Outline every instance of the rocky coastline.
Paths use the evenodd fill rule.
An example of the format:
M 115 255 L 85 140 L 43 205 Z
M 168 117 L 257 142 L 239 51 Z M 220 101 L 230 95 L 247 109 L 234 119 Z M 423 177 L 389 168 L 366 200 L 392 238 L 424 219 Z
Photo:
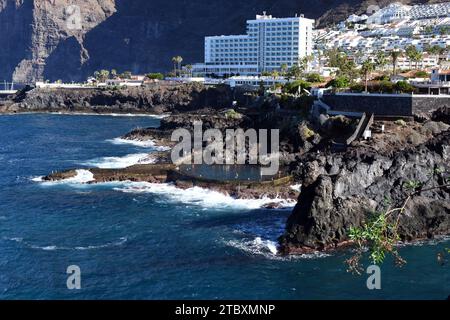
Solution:
M 306 161 L 304 166 L 297 171 L 304 183 L 296 207 L 288 220 L 285 234 L 279 239 L 283 254 L 299 254 L 319 250 L 332 250 L 349 244 L 347 235 L 350 227 L 360 227 L 372 214 L 383 211 L 386 207 L 399 208 L 403 206 L 411 192 L 405 190 L 405 186 L 412 181 L 417 182 L 417 193 L 407 203 L 405 213 L 400 215 L 399 226 L 399 235 L 402 241 L 407 242 L 420 239 L 429 239 L 450 233 L 450 131 L 446 130 L 426 142 L 390 153 L 378 152 L 373 148 L 360 145 L 353 150 L 340 154 L 322 154 Z M 442 189 L 437 186 L 447 186 Z
M 159 115 L 167 113 L 187 112 L 204 108 L 223 108 L 230 107 L 235 99 L 242 103 L 246 103 L 253 98 L 232 90 L 226 86 L 207 87 L 199 83 L 179 84 L 162 81 L 162 82 L 139 87 L 119 88 L 109 87 L 69 89 L 33 88 L 28 86 L 17 93 L 0 101 L 0 113 L 21 113 L 44 112 L 109 114 L 115 113 L 120 114 L 152 114 Z
M 170 139 L 171 132 L 178 128 L 192 129 L 194 121 L 202 121 L 205 130 L 209 128 L 225 129 L 248 128 L 280 128 L 281 162 L 291 179 L 278 186 L 250 183 L 238 188 L 232 183 L 222 183 L 175 177 L 172 168 L 165 168 L 163 174 L 158 166 L 171 166 L 168 152 L 158 154 L 159 162 L 154 165 L 138 165 L 126 169 L 112 170 L 91 169 L 97 181 L 143 181 L 155 183 L 171 182 L 181 189 L 199 186 L 223 192 L 237 198 L 257 198 L 263 195 L 297 200 L 297 204 L 287 222 L 285 233 L 279 239 L 280 252 L 286 255 L 338 249 L 350 245 L 348 234 L 350 228 L 361 226 L 375 212 L 380 212 L 387 207 L 395 208 L 403 205 L 408 196 L 405 185 L 414 182 L 416 186 L 414 196 L 408 201 L 405 213 L 399 218 L 399 233 L 401 240 L 406 242 L 421 239 L 427 239 L 450 234 L 450 112 L 450 106 L 435 110 L 426 116 L 422 115 L 411 122 L 376 120 L 372 139 L 365 141 L 356 141 L 345 151 L 335 152 L 331 147 L 332 143 L 349 135 L 355 126 L 355 121 L 344 117 L 329 117 L 319 123 L 305 119 L 298 111 L 278 110 L 282 101 L 272 97 L 261 97 L 243 92 L 236 94 L 225 88 L 206 89 L 197 85 L 182 85 L 181 88 L 164 88 L 164 95 L 158 90 L 144 93 L 137 90 L 124 100 L 117 98 L 127 93 L 109 92 L 98 101 L 97 93 L 83 93 L 81 100 L 77 92 L 56 94 L 33 92 L 17 98 L 8 111 L 38 110 L 33 107 L 39 104 L 49 106 L 45 111 L 65 110 L 70 112 L 83 110 L 83 103 L 90 111 L 94 100 L 98 106 L 108 101 L 107 109 L 116 112 L 147 112 L 155 114 L 172 113 L 161 121 L 160 128 L 147 128 L 137 129 L 124 135 L 122 139 L 145 141 L 150 139 L 158 145 L 172 147 L 174 143 Z M 229 108 L 236 99 L 244 109 L 230 115 Z M 64 179 L 64 175 L 73 175 L 73 172 L 51 175 L 43 179 L 52 180 Z M 300 194 L 291 189 L 293 184 L 302 186 Z M 383 124 L 385 131 L 379 130 Z
M 279 238 L 280 252 L 285 255 L 305 254 L 313 252 L 334 250 L 352 245 L 348 238 L 348 232 L 351 227 L 359 227 L 375 213 L 380 212 L 388 206 L 392 208 L 401 207 L 407 198 L 409 193 L 404 186 L 412 182 L 418 183 L 415 195 L 408 201 L 405 213 L 399 218 L 399 234 L 403 242 L 433 238 L 450 234 L 450 107 L 443 107 L 416 121 L 376 121 L 373 138 L 367 141 L 357 141 L 344 152 L 334 152 L 330 144 L 346 131 L 341 126 L 353 127 L 354 122 L 338 118 L 331 118 L 322 125 L 314 124 L 308 121 L 302 121 L 284 131 L 281 144 L 285 152 L 282 161 L 287 164 L 294 183 L 303 185 L 297 204 L 287 222 L 285 233 Z M 189 128 L 193 119 L 199 120 L 199 116 L 194 114 L 170 117 L 163 120 L 160 128 L 172 128 L 178 126 Z M 171 130 L 141 129 L 124 136 L 130 139 L 156 139 L 165 140 L 160 135 Z M 262 123 L 255 119 L 249 122 L 242 119 L 239 123 L 232 124 L 239 127 L 256 126 Z M 227 127 L 221 119 L 215 127 L 222 128 Z M 270 122 L 274 125 L 280 127 L 281 123 L 272 118 Z M 383 124 L 385 132 L 379 131 Z

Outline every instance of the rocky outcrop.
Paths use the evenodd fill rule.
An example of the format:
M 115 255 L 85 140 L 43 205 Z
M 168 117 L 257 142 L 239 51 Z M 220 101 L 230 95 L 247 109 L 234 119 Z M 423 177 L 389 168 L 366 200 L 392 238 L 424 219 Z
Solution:
M 449 184 L 450 168 L 450 130 L 445 130 L 423 143 L 400 150 L 393 151 L 361 144 L 344 153 L 336 154 L 324 153 L 306 156 L 299 167 L 298 174 L 303 184 L 302 191 L 298 203 L 288 221 L 285 234 L 279 239 L 284 253 L 289 254 L 336 248 L 346 243 L 348 230 L 352 227 L 361 226 L 375 211 L 382 212 L 388 205 L 392 208 L 401 207 L 407 198 L 409 191 L 404 187 L 411 182 L 417 183 L 417 191 L 423 190 L 409 200 L 404 214 L 400 215 L 400 225 L 399 232 L 402 240 L 409 241 L 416 239 L 433 237 L 450 233 L 450 188 L 433 188 Z
M 0 112 L 34 112 L 38 111 L 59 112 L 87 112 L 110 113 L 150 113 L 159 114 L 169 112 L 185 112 L 209 107 L 216 108 L 225 108 L 231 106 L 234 99 L 233 93 L 230 88 L 225 86 L 211 87 L 206 87 L 200 84 L 193 83 L 176 85 L 170 84 L 158 84 L 141 87 L 122 89 L 36 89 L 26 92 L 20 92 L 13 98 L 13 103 L 3 106 Z

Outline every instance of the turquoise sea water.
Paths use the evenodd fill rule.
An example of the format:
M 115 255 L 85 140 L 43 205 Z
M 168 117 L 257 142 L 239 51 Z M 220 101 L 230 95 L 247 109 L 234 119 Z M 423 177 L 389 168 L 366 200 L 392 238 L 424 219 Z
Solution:
M 400 251 L 409 264 L 399 270 L 389 259 L 382 267 L 382 291 L 368 291 L 365 278 L 347 274 L 343 262 L 350 253 L 340 252 L 325 256 L 310 256 L 292 259 L 280 258 L 274 255 L 276 238 L 280 235 L 291 209 L 273 211 L 258 208 L 264 201 L 237 200 L 202 189 L 179 190 L 169 185 L 113 183 L 93 186 L 77 183 L 43 184 L 35 178 L 56 170 L 94 166 L 119 167 L 140 161 L 152 161 L 144 156 L 155 147 L 126 144 L 116 138 L 136 127 L 157 126 L 159 120 L 147 117 L 73 116 L 53 115 L 20 115 L 16 116 L 0 116 L 0 265 L 0 299 L 366 299 L 445 299 L 450 293 L 450 261 L 442 267 L 437 260 L 437 254 L 450 246 L 450 241 L 402 247 Z M 71 291 L 66 288 L 66 267 L 77 264 L 81 269 L 81 290 Z

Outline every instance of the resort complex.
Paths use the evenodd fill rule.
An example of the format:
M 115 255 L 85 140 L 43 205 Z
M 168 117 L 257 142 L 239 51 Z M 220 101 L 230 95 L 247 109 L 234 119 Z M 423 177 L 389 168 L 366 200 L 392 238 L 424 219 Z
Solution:
M 172 82 L 198 82 L 208 85 L 227 85 L 233 88 L 242 86 L 252 90 L 268 89 L 273 92 L 289 91 L 298 95 L 321 95 L 325 92 L 344 93 L 410 94 L 447 95 L 450 91 L 450 83 L 446 76 L 450 67 L 450 54 L 448 50 L 450 42 L 450 2 L 437 4 L 408 6 L 396 2 L 382 9 L 371 5 L 364 15 L 351 14 L 345 21 L 315 30 L 316 21 L 299 14 L 289 17 L 276 18 L 266 12 L 246 22 L 246 34 L 236 35 L 207 36 L 204 40 L 204 63 L 184 64 L 181 56 L 172 57 L 174 69 L 166 74 L 152 73 L 145 75 L 133 75 L 129 72 L 118 73 L 114 70 L 99 70 L 85 84 L 72 84 L 39 82 L 35 85 L 40 88 L 135 87 L 143 86 L 161 81 Z
M 346 20 L 333 27 L 324 28 L 317 31 L 315 35 L 315 45 L 316 52 L 337 48 L 349 54 L 354 55 L 356 60 L 361 61 L 374 56 L 380 51 L 403 50 L 412 45 L 422 52 L 427 54 L 423 56 L 429 61 L 421 66 L 426 67 L 437 67 L 438 62 L 435 56 L 429 54 L 429 49 L 433 47 L 446 48 L 450 43 L 450 3 L 410 6 L 394 3 L 369 16 L 365 14 L 360 16 L 353 14 Z M 407 64 L 412 61 L 403 61 Z
M 205 38 L 205 62 L 193 65 L 193 74 L 199 76 L 231 76 L 240 75 L 255 76 L 267 71 L 278 70 L 282 64 L 290 68 L 302 58 L 312 54 L 313 46 L 313 32 L 314 20 L 308 19 L 301 15 L 290 18 L 275 18 L 265 13 L 261 15 L 257 15 L 255 20 L 247 21 L 247 35 L 215 36 Z

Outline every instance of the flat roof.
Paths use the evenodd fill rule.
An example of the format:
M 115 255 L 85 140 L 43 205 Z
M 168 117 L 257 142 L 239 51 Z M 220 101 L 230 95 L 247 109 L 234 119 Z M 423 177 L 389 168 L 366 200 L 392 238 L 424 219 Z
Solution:
M 284 22 L 288 22 L 305 20 L 314 23 L 315 21 L 314 19 L 310 19 L 303 17 L 290 17 L 284 18 L 266 17 L 268 18 L 263 18 L 257 19 L 247 20 L 247 23 L 254 23 L 273 22 L 277 21 Z

